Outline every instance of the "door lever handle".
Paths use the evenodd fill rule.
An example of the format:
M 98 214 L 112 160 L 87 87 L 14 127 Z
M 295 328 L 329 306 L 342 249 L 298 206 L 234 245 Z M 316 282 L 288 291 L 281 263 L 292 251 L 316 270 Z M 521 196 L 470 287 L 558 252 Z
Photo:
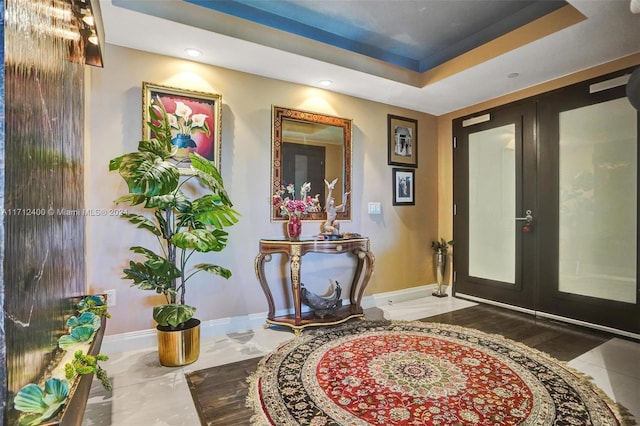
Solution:
M 529 225 L 533 222 L 534 218 L 531 210 L 526 210 L 525 215 L 525 217 L 516 217 L 515 220 L 518 221 L 525 221 L 527 225 Z

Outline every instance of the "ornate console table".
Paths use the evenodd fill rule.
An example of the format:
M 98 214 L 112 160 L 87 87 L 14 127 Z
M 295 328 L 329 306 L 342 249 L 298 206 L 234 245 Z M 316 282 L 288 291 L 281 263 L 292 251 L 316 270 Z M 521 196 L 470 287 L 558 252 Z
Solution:
M 369 249 L 369 238 L 358 238 L 327 240 L 323 240 L 312 237 L 303 237 L 298 241 L 291 241 L 284 239 L 261 239 L 259 245 L 259 253 L 255 259 L 255 269 L 256 275 L 265 294 L 269 307 L 266 327 L 273 325 L 278 325 L 291 327 L 297 336 L 305 327 L 338 324 L 353 318 L 364 316 L 361 304 L 363 294 L 374 268 L 375 257 Z M 306 253 L 351 254 L 356 260 L 356 268 L 350 291 L 350 303 L 337 309 L 330 315 L 320 317 L 311 312 L 302 312 L 301 305 L 301 288 L 300 277 L 302 258 Z M 272 253 L 281 253 L 287 255 L 290 268 L 290 280 L 294 309 L 294 313 L 290 315 L 275 316 L 275 306 L 272 294 L 264 272 L 264 263 L 270 261 Z

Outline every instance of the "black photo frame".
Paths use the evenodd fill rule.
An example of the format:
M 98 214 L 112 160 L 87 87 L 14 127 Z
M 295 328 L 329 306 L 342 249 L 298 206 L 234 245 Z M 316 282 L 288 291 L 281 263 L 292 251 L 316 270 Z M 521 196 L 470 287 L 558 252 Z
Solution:
M 387 118 L 388 136 L 388 164 L 400 166 L 418 168 L 418 125 L 417 120 L 388 114 Z
M 415 169 L 394 168 L 392 169 L 393 183 L 393 206 L 415 205 Z

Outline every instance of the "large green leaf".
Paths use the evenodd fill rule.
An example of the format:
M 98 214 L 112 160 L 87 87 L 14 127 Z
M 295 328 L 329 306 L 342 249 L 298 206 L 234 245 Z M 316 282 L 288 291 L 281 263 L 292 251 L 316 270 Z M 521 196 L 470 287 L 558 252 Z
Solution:
M 19 390 L 14 399 L 14 406 L 16 410 L 29 413 L 43 413 L 48 407 L 44 400 L 44 390 L 35 384 L 31 383 Z
M 84 325 L 75 327 L 70 331 L 70 335 L 78 342 L 84 342 L 89 341 L 95 332 L 93 324 L 89 325 Z
M 38 425 L 55 416 L 66 402 L 69 394 L 69 386 L 66 381 L 55 378 L 50 378 L 45 383 L 45 387 L 44 391 L 38 386 L 34 384 L 29 384 L 19 390 L 14 399 L 14 405 L 15 409 L 24 413 L 29 414 L 21 417 L 19 421 L 21 425 Z
M 83 312 L 91 307 L 102 306 L 104 305 L 104 302 L 100 296 L 96 295 L 90 295 L 81 299 L 78 303 L 78 311 Z
M 137 194 L 127 194 L 116 199 L 114 202 L 117 205 L 122 203 L 125 202 L 131 205 L 132 206 L 138 205 L 143 203 L 146 202 L 147 198 L 145 195 Z
M 153 318 L 159 325 L 176 327 L 180 324 L 185 322 L 192 318 L 197 308 L 188 305 L 178 304 L 169 304 L 167 305 L 154 306 L 153 311 Z
M 165 240 L 170 240 L 170 235 L 174 231 L 167 226 L 167 221 L 165 215 L 166 211 L 155 209 L 154 213 L 154 217 L 157 219 L 158 225 L 161 230 L 162 234 L 162 238 Z
M 145 247 L 139 246 L 133 246 L 128 249 L 137 254 L 141 254 L 148 259 L 144 263 L 148 266 L 153 269 L 163 270 L 169 266 L 166 266 L 172 264 L 164 257 Z
M 49 378 L 45 383 L 45 390 L 46 398 L 53 397 L 55 401 L 61 401 L 65 400 L 68 396 L 69 392 L 69 386 L 67 381 L 54 378 Z
M 148 140 L 144 140 L 139 142 L 138 149 L 141 152 L 149 152 L 154 154 L 166 160 L 175 154 L 175 150 L 171 147 L 167 147 L 163 142 L 157 139 L 152 139 Z
M 241 215 L 229 205 L 225 204 L 223 198 L 218 194 L 208 194 L 193 201 L 192 206 L 192 213 L 196 220 L 206 225 L 212 226 L 216 228 L 221 229 L 227 226 L 231 226 L 238 222 L 238 216 Z
M 79 344 L 80 342 L 70 335 L 62 335 L 58 340 L 58 346 L 65 351 Z
M 227 241 L 227 232 L 220 230 L 194 229 L 187 231 L 179 232 L 173 235 L 171 242 L 176 246 L 183 249 L 191 249 L 199 252 L 220 251 L 226 247 Z
M 231 201 L 224 187 L 223 179 L 216 167 L 209 161 L 197 153 L 191 153 L 190 156 L 192 170 L 196 173 L 202 183 L 215 193 L 220 195 L 225 205 L 232 207 Z
M 152 290 L 160 294 L 170 295 L 175 293 L 175 289 L 173 285 L 174 280 L 181 276 L 180 270 L 166 259 L 143 247 L 137 246 L 130 248 L 133 252 L 144 255 L 147 259 L 145 262 L 138 262 L 130 261 L 129 268 L 122 270 L 125 274 L 124 278 L 134 281 L 131 285 L 139 288 L 143 290 Z
M 99 319 L 103 316 L 107 318 L 111 317 L 107 307 L 103 300 L 104 296 L 106 300 L 106 296 L 94 295 L 90 295 L 83 298 L 78 302 L 77 309 L 79 313 L 89 312 L 95 314 Z
M 122 278 L 133 280 L 131 286 L 136 287 L 142 290 L 152 290 L 159 294 L 171 295 L 176 293 L 173 287 L 173 280 L 180 276 L 179 270 L 175 275 L 160 275 L 157 271 L 150 268 L 145 264 L 131 261 L 129 267 L 123 270 L 126 275 Z
M 66 326 L 72 329 L 79 326 L 89 326 L 96 330 L 100 328 L 101 324 L 101 320 L 98 316 L 91 312 L 84 312 L 78 317 L 72 316 L 66 321 Z
M 147 208 L 157 208 L 162 210 L 171 209 L 175 209 L 179 211 L 187 211 L 191 208 L 191 203 L 183 192 L 178 190 L 168 194 L 159 196 L 149 197 L 145 206 Z
M 176 225 L 177 230 L 183 229 L 187 229 L 191 230 L 198 229 L 207 230 L 207 225 L 199 220 L 196 216 L 195 216 L 190 212 L 178 215 L 178 222 Z
M 114 171 L 119 170 L 122 160 L 127 154 L 120 156 L 110 160 L 109 165 L 109 171 Z
M 179 181 L 179 170 L 175 165 L 165 160 L 161 157 L 151 152 L 132 152 L 121 157 L 118 171 L 128 185 L 130 194 L 143 194 L 148 197 L 168 194 L 176 189 Z
M 150 103 L 148 109 L 151 120 L 147 123 L 156 135 L 157 140 L 158 140 L 165 145 L 167 150 L 172 150 L 172 156 L 177 151 L 177 147 L 173 146 L 171 142 L 172 134 L 172 129 L 168 119 L 168 115 L 164 106 L 159 96 L 156 96 Z
M 82 342 L 87 342 L 91 340 L 97 329 L 96 329 L 93 324 L 90 325 L 84 325 L 73 327 L 70 332 L 70 334 L 61 336 L 58 340 L 58 344 L 61 349 L 66 350 Z
M 231 277 L 232 273 L 229 269 L 217 265 L 209 264 L 195 264 L 194 268 L 205 271 L 213 273 L 227 279 Z
M 134 214 L 126 213 L 121 216 L 128 219 L 130 223 L 134 224 L 137 228 L 144 229 L 149 231 L 153 234 L 158 236 L 162 236 L 162 232 L 158 225 L 151 220 L 145 216 L 139 214 Z

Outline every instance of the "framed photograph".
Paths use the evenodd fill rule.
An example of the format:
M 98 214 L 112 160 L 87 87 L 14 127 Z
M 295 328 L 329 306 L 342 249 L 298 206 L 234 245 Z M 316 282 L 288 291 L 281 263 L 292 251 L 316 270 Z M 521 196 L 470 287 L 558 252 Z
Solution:
M 143 139 L 147 140 L 155 136 L 148 125 L 150 119 L 149 106 L 152 100 L 161 101 L 168 114 L 172 129 L 172 143 L 177 146 L 178 150 L 174 159 L 180 168 L 189 169 L 189 152 L 196 152 L 213 163 L 220 170 L 221 138 L 221 95 L 181 89 L 143 82 Z
M 408 169 L 392 168 L 393 182 L 393 206 L 402 205 L 415 205 L 415 169 Z
M 418 167 L 418 125 L 415 119 L 401 117 L 389 114 L 387 117 L 388 127 L 388 164 L 416 168 Z

